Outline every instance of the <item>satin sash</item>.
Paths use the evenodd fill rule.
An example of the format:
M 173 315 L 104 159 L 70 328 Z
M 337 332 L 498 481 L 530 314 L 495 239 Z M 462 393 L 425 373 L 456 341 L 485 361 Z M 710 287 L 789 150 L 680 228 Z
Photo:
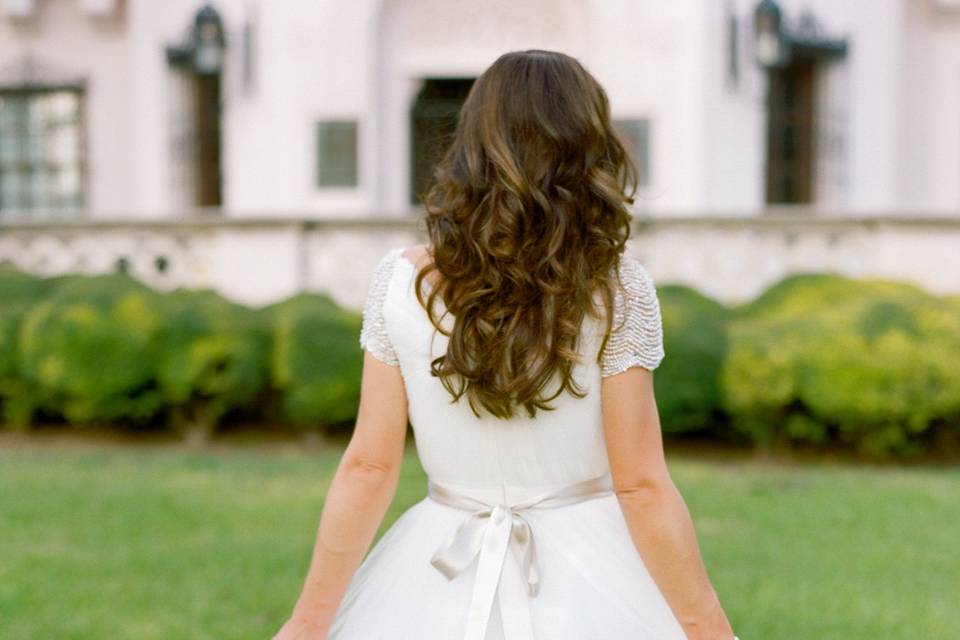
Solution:
M 468 615 L 464 640 L 484 640 L 492 609 L 494 597 L 498 598 L 506 640 L 532 640 L 534 636 L 527 597 L 536 597 L 539 586 L 539 572 L 532 530 L 521 511 L 535 508 L 554 508 L 612 494 L 612 481 L 609 473 L 555 489 L 512 505 L 491 504 L 428 480 L 428 496 L 436 501 L 453 507 L 472 511 L 432 556 L 431 564 L 450 580 L 467 568 L 479 553 L 479 558 Z M 520 573 L 509 563 L 505 563 L 507 550 L 512 547 L 519 564 Z M 498 588 L 502 581 L 506 589 Z

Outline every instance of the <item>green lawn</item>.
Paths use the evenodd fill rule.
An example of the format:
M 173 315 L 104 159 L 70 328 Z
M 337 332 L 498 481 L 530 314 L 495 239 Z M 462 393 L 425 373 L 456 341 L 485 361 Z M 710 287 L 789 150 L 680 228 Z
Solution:
M 21 448 L 0 453 L 0 639 L 39 639 L 266 639 L 279 627 L 298 593 L 311 549 L 317 521 L 339 453 L 186 453 L 160 449 L 47 450 Z M 754 462 L 721 463 L 674 456 L 669 466 L 693 513 L 710 573 L 740 636 L 746 640 L 893 640 L 955 640 L 960 634 L 960 470 L 869 468 L 831 464 L 782 467 Z M 412 449 L 405 465 L 400 492 L 378 536 L 405 508 L 425 495 L 425 478 Z

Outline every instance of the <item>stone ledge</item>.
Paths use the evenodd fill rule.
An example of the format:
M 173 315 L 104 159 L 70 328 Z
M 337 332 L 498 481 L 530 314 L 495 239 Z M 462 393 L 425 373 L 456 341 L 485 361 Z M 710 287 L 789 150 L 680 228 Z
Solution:
M 85 214 L 81 217 L 29 217 L 0 213 L 0 231 L 42 231 L 102 229 L 176 229 L 183 230 L 289 228 L 305 231 L 328 229 L 362 229 L 417 230 L 420 218 L 412 213 L 409 217 L 379 215 L 364 216 L 315 216 L 308 214 L 296 214 L 273 216 L 225 216 L 214 214 L 192 214 L 175 217 L 138 218 Z M 634 213 L 634 227 L 639 231 L 650 228 L 679 228 L 702 227 L 747 229 L 752 227 L 767 229 L 802 228 L 839 229 L 890 226 L 960 228 L 960 212 L 953 214 L 919 212 L 915 214 L 884 213 L 841 214 L 804 209 L 783 212 L 774 210 L 761 214 L 662 214 Z

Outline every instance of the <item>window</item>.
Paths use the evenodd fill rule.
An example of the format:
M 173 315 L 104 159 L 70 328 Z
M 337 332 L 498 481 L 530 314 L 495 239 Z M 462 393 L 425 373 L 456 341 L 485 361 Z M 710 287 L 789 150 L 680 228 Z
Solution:
M 326 120 L 318 122 L 317 129 L 317 185 L 321 187 L 356 187 L 358 182 L 357 135 L 357 122 L 353 120 Z
M 473 77 L 451 78 L 425 78 L 414 102 L 411 113 L 411 169 L 410 204 L 414 206 L 422 205 L 424 198 L 433 184 L 437 165 L 453 140 L 462 106 L 474 82 Z
M 83 179 L 84 170 L 82 147 L 82 91 L 78 89 L 0 90 L 0 210 L 32 210 L 75 211 L 84 206 Z
M 650 176 L 650 128 L 649 119 L 643 118 L 615 119 L 612 124 L 623 140 L 631 157 L 635 164 L 638 172 L 638 188 L 648 187 L 651 183 Z

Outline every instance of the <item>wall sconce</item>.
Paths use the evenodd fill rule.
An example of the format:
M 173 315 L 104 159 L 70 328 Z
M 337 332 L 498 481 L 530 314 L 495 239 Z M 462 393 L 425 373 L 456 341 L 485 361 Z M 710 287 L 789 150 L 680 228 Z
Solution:
M 782 11 L 775 0 L 762 0 L 757 6 L 754 12 L 755 55 L 757 62 L 765 68 L 772 68 L 785 66 L 789 58 L 789 45 L 784 31 Z
M 186 42 L 182 45 L 168 46 L 166 50 L 167 59 L 170 65 L 188 69 L 200 75 L 216 75 L 222 72 L 225 54 L 226 42 L 224 26 L 221 16 L 212 5 L 207 3 L 196 14 Z

